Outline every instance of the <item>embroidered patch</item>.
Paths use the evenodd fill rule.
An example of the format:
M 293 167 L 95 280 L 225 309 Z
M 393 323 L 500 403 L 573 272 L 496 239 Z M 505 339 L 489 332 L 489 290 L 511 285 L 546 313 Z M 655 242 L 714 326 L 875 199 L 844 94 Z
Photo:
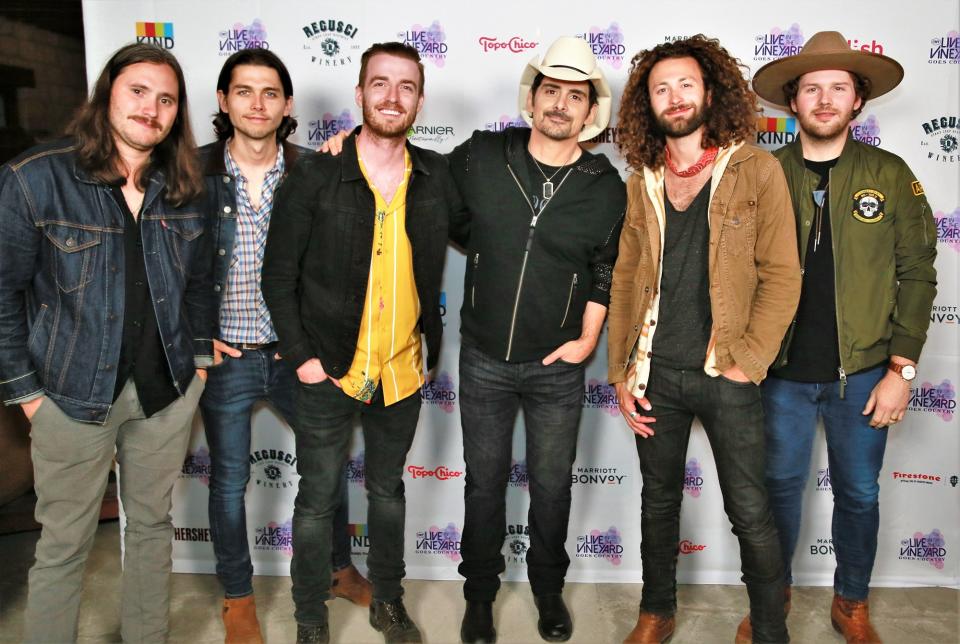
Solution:
M 924 189 L 922 185 L 919 181 L 913 181 L 911 185 L 914 196 L 921 196 L 925 194 Z
M 864 223 L 876 223 L 883 219 L 884 215 L 885 196 L 881 192 L 871 189 L 866 189 L 856 192 L 853 196 L 853 209 L 852 214 L 855 219 Z

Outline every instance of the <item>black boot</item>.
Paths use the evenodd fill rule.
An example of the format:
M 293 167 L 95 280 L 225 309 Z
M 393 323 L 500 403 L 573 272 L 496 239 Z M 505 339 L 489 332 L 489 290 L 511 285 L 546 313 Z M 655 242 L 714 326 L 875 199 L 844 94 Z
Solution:
M 461 641 L 465 644 L 492 644 L 496 642 L 496 631 L 493 624 L 492 607 L 492 601 L 473 601 L 467 600 L 466 607 L 460 631 Z
M 373 628 L 383 634 L 387 644 L 398 643 L 417 643 L 422 642 L 421 634 L 418 628 L 406 612 L 402 599 L 398 598 L 389 602 L 373 601 L 369 608 L 370 623 Z
M 329 644 L 329 628 L 328 624 L 318 625 L 307 625 L 297 623 L 297 644 Z
M 544 640 L 555 642 L 567 641 L 572 636 L 572 620 L 560 593 L 538 596 L 534 596 L 534 601 L 539 613 L 538 629 L 539 633 Z

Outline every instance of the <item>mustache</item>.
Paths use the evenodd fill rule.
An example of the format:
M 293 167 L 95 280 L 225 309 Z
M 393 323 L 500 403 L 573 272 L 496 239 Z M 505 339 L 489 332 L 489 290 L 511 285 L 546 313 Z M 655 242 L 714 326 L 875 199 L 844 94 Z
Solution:
M 552 118 L 558 118 L 566 121 L 570 121 L 573 119 L 565 113 L 561 111 L 557 110 L 550 110 L 546 112 L 545 111 L 544 116 Z
M 673 114 L 685 110 L 694 108 L 694 104 L 683 104 L 669 108 L 665 112 L 665 114 Z
M 162 128 L 161 127 L 160 122 L 155 119 L 139 116 L 131 116 L 128 118 L 137 122 L 158 130 Z
M 379 110 L 382 109 L 389 109 L 400 112 L 402 114 L 406 114 L 406 111 L 403 106 L 399 103 L 391 101 L 383 101 L 375 106 L 375 109 Z

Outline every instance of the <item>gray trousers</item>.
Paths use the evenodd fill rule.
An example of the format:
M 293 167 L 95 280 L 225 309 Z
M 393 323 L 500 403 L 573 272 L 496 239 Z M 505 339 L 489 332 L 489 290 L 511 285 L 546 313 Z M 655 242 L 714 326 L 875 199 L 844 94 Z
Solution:
M 72 642 L 77 640 L 79 608 L 84 567 L 98 523 L 100 507 L 115 454 L 120 470 L 119 496 L 126 516 L 121 603 L 121 635 L 124 642 L 165 642 L 168 628 L 172 541 L 171 494 L 188 447 L 191 424 L 204 383 L 195 377 L 185 395 L 148 419 L 144 417 L 132 380 L 128 382 L 111 410 L 105 426 L 78 422 L 68 417 L 47 397 L 31 419 L 32 454 L 37 498 L 35 516 L 42 528 L 29 578 L 24 638 L 27 642 Z

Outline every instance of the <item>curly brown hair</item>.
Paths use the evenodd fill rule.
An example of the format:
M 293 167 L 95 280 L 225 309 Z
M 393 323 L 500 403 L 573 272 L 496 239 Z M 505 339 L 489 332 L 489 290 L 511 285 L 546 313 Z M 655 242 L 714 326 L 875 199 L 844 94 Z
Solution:
M 663 59 L 691 57 L 696 60 L 701 70 L 706 91 L 711 91 L 711 104 L 706 110 L 705 130 L 702 143 L 703 147 L 720 147 L 752 137 L 756 131 L 756 121 L 759 110 L 756 96 L 750 87 L 743 71 L 747 68 L 720 45 L 718 40 L 699 34 L 684 39 L 660 44 L 637 54 L 632 58 L 630 75 L 622 96 L 618 119 L 618 147 L 631 169 L 636 170 L 644 166 L 655 168 L 664 164 L 665 137 L 658 124 L 652 109 L 647 85 L 651 69 Z

